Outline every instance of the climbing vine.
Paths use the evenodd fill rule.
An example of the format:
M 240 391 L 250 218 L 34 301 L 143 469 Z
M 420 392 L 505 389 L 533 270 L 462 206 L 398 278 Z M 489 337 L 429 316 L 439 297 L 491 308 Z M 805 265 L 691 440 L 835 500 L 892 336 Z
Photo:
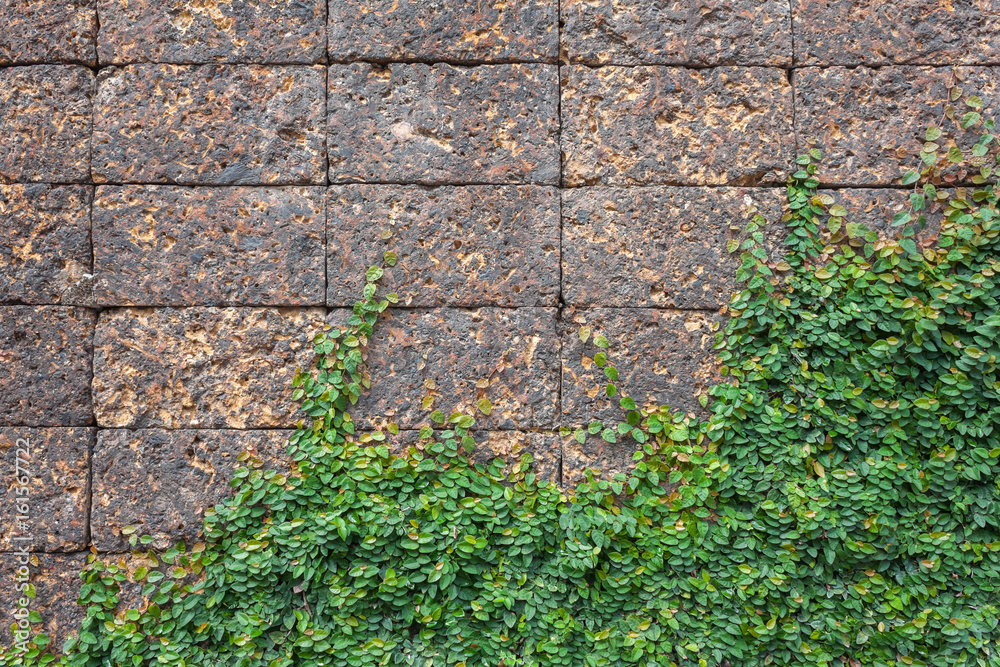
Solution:
M 730 249 L 743 256 L 738 276 L 746 286 L 732 297 L 727 324 L 715 340 L 725 380 L 710 391 L 702 417 L 638 406 L 619 385 L 609 341 L 585 328 L 579 336 L 597 347 L 593 365 L 622 411 L 621 423 L 593 423 L 562 433 L 568 438 L 631 442 L 636 447 L 633 470 L 605 478 L 593 470 L 572 490 L 536 478 L 528 455 L 516 462 L 471 463 L 473 415 L 433 413 L 417 444 L 398 454 L 390 444 L 398 429 L 361 433 L 349 411 L 373 380 L 364 372 L 368 342 L 394 296 L 376 297 L 382 269 L 374 266 L 348 325 L 316 336 L 316 366 L 293 381 L 306 418 L 288 442 L 289 473 L 278 473 L 249 457 L 235 474 L 233 496 L 205 514 L 204 542 L 151 552 L 151 538 L 132 536 L 135 551 L 127 560 L 93 556 L 81 576 L 86 618 L 58 659 L 48 654 L 44 635 L 27 654 L 6 653 L 3 664 L 251 666 L 324 665 L 514 666 L 721 665 L 1000 665 L 1000 460 L 998 359 L 1000 226 L 995 178 L 999 142 L 993 124 L 980 118 L 981 101 L 955 90 L 938 127 L 930 127 L 919 150 L 920 168 L 901 176 L 910 198 L 891 223 L 899 233 L 882 236 L 858 223 L 819 186 L 820 150 L 810 149 L 788 180 L 784 254 L 768 258 L 759 215 Z M 924 227 L 929 214 L 940 220 L 940 231 Z

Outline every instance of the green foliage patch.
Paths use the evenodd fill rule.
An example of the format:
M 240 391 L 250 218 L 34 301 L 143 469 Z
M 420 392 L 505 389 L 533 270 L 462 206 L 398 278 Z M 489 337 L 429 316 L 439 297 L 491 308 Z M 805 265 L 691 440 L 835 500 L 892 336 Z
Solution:
M 251 460 L 235 474 L 233 496 L 205 516 L 205 543 L 157 553 L 140 549 L 125 564 L 93 558 L 82 575 L 86 620 L 58 664 L 93 667 L 108 665 L 415 665 L 420 667 L 786 665 L 1000 665 L 1000 466 L 998 354 L 1000 226 L 993 167 L 999 162 L 997 134 L 970 97 L 967 112 L 946 112 L 948 127 L 981 133 L 968 156 L 938 128 L 928 129 L 921 170 L 905 174 L 911 205 L 893 220 L 903 233 L 888 239 L 849 220 L 848 212 L 818 191 L 817 149 L 802 157 L 788 184 L 786 253 L 769 261 L 759 218 L 748 226 L 739 277 L 747 286 L 732 298 L 729 321 L 715 342 L 727 380 L 712 389 L 707 418 L 639 406 L 619 387 L 607 339 L 580 331 L 601 350 L 593 356 L 624 416 L 619 424 L 592 423 L 565 436 L 635 443 L 634 470 L 605 479 L 593 472 L 572 491 L 536 479 L 527 456 L 512 465 L 470 463 L 472 415 L 434 413 L 417 446 L 397 456 L 387 444 L 396 431 L 360 433 L 348 411 L 370 383 L 363 370 L 368 341 L 389 301 L 375 298 L 381 270 L 374 266 L 348 326 L 316 337 L 316 367 L 295 377 L 296 396 L 308 417 L 289 441 L 290 474 L 278 474 Z M 43 638 L 25 657 L 7 653 L 4 665 L 46 663 Z M 942 220 L 939 232 L 920 229 L 929 210 Z

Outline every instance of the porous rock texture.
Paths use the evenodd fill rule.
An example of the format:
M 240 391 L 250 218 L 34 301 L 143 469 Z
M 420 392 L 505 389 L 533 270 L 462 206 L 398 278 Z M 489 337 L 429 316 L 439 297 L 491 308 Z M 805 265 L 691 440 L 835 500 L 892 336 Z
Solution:
M 0 427 L 0 457 L 11 476 L 10 486 L 26 488 L 26 492 L 12 492 L 0 499 L 0 551 L 64 552 L 82 550 L 89 544 L 88 517 L 90 499 L 89 476 L 89 455 L 94 443 L 96 430 L 88 427 L 48 427 L 44 428 Z M 28 484 L 22 484 L 26 477 Z
M 659 66 L 601 67 L 572 66 L 565 68 L 562 89 L 562 116 L 563 178 L 566 185 L 760 185 L 782 181 L 795 149 L 792 127 L 792 93 L 785 73 L 777 68 L 723 67 L 701 70 Z
M 746 223 L 761 215 L 768 258 L 779 261 L 786 231 L 781 223 L 784 182 L 797 154 L 822 149 L 821 192 L 882 235 L 908 196 L 898 179 L 917 162 L 926 124 L 940 121 L 950 89 L 981 96 L 987 118 L 997 109 L 999 0 L 516 0 L 2 0 L 0 15 L 0 455 L 15 467 L 17 439 L 32 441 L 30 572 L 38 594 L 32 603 L 56 647 L 80 624 L 78 571 L 88 550 L 137 568 L 143 559 L 128 555 L 130 530 L 153 533 L 156 547 L 198 540 L 206 510 L 230 494 L 229 480 L 243 450 L 255 452 L 248 464 L 281 469 L 285 440 L 302 415 L 291 397 L 294 372 L 311 366 L 314 334 L 346 321 L 372 264 L 384 268 L 380 294 L 399 293 L 366 350 L 373 387 L 352 411 L 365 431 L 397 423 L 402 431 L 386 438 L 393 450 L 422 446 L 418 431 L 435 409 L 476 413 L 474 463 L 532 455 L 539 476 L 570 488 L 594 465 L 605 477 L 630 471 L 635 443 L 560 437 L 559 429 L 622 416 L 595 361 L 597 335 L 607 336 L 620 390 L 639 402 L 701 413 L 698 396 L 719 379 L 713 343 L 731 297 Z M 5 572 L 16 568 L 17 499 L 12 484 L 1 502 L 0 544 Z M 944 212 L 931 205 L 917 244 L 932 243 Z M 0 613 L 8 618 L 17 601 L 10 585 L 0 591 Z M 128 588 L 123 599 L 141 605 L 141 589 Z M 489 417 L 476 408 L 481 398 L 491 401 Z
M 46 63 L 78 63 L 93 67 L 96 62 L 95 40 L 98 26 L 95 0 L 63 0 L 59 2 L 48 0 L 5 0 L 0 7 L 0 66 Z
M 352 306 L 364 286 L 365 268 L 381 261 L 386 248 L 397 255 L 398 265 L 386 268 L 385 284 L 398 293 L 406 306 L 557 306 L 560 287 L 559 247 L 560 243 L 560 200 L 557 188 L 536 186 L 444 186 L 433 188 L 395 185 L 345 185 L 330 187 L 327 207 L 328 233 L 327 285 L 329 305 Z M 387 244 L 379 241 L 386 227 L 393 233 Z
M 308 368 L 312 355 L 312 338 L 323 328 L 323 309 L 279 308 L 128 308 L 103 311 L 95 333 L 94 413 L 100 427 L 225 428 L 293 427 L 298 419 L 297 405 L 290 400 L 292 379 L 297 368 Z
M 478 428 L 512 430 L 553 426 L 558 413 L 559 373 L 559 342 L 555 308 L 493 308 L 485 307 L 476 309 L 420 309 L 389 311 L 370 344 L 369 373 L 378 380 L 353 411 L 363 426 L 375 425 L 370 415 L 382 415 L 395 421 L 402 428 L 414 428 L 430 423 L 424 401 L 447 414 L 460 410 L 472 413 L 479 397 L 487 397 L 493 405 L 491 416 L 477 415 Z M 340 309 L 331 312 L 330 325 L 341 326 L 351 312 Z M 489 381 L 489 388 L 477 389 L 479 380 Z
M 0 425 L 33 426 L 80 426 L 93 424 L 90 386 L 94 328 L 96 318 L 94 312 L 80 308 L 56 306 L 0 306 L 0 384 L 4 388 L 0 395 Z
M 791 64 L 792 41 L 788 17 L 789 5 L 782 0 L 713 0 L 709 2 L 628 0 L 565 0 L 562 4 L 565 46 L 571 61 L 595 65 L 604 64 L 636 65 L 651 64 L 700 66 L 736 65 L 763 65 L 786 66 Z
M 795 28 L 795 64 L 800 65 L 875 65 L 898 64 L 946 65 L 996 62 L 1000 50 L 1000 6 L 993 0 L 903 0 L 887 3 L 858 0 L 793 0 L 793 20 Z
M 357 60 L 388 61 L 455 61 L 474 62 L 555 61 L 559 49 L 558 6 L 557 0 L 430 0 L 334 0 L 330 5 L 328 49 L 331 62 L 347 62 Z
M 101 431 L 94 452 L 93 543 L 101 551 L 123 551 L 129 548 L 128 535 L 121 530 L 130 526 L 139 534 L 152 536 L 160 548 L 167 548 L 180 540 L 192 545 L 201 539 L 205 510 L 223 501 L 229 490 L 229 483 L 237 466 L 287 471 L 288 465 L 282 453 L 290 432 L 281 430 L 141 429 L 106 429 Z
M 90 145 L 95 79 L 92 71 L 84 67 L 68 65 L 35 65 L 24 67 L 0 68 L 0 183 L 29 182 L 69 183 L 89 180 Z
M 93 177 L 96 183 L 126 183 L 131 182 L 197 184 L 306 184 L 323 182 L 324 157 L 323 122 L 325 114 L 324 71 L 322 67 L 239 65 L 173 65 L 141 64 L 101 70 L 94 112 Z
M 329 177 L 331 182 L 378 181 L 436 184 L 480 182 L 556 184 L 559 177 L 559 109 L 557 67 L 550 65 L 526 64 L 459 67 L 450 65 L 401 64 L 379 65 L 360 63 L 329 67 Z
M 102 64 L 126 64 L 139 62 L 188 63 L 222 62 L 231 63 L 317 63 L 323 60 L 326 6 L 324 0 L 266 0 L 261 2 L 168 0 L 97 0 L 101 23 L 101 37 L 98 54 Z
M 85 305 L 90 301 L 88 295 L 91 264 L 91 246 L 89 214 L 93 192 L 92 187 L 84 185 L 15 184 L 0 186 L 0 303 L 15 302 L 34 304 L 62 304 Z
M 98 186 L 93 211 L 93 231 L 95 238 L 95 302 L 110 305 L 321 305 L 324 297 L 324 191 L 318 187 L 252 188 L 248 187 L 218 188 L 166 186 Z

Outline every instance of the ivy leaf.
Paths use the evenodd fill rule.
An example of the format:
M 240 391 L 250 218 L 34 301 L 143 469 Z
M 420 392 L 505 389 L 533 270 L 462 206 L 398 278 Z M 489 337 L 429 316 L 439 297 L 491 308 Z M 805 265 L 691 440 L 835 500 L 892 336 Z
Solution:
M 903 176 L 901 182 L 903 186 L 912 184 L 916 182 L 921 178 L 918 172 L 912 170 L 906 172 Z
M 492 411 L 492 404 L 486 397 L 480 398 L 477 402 L 477 406 L 480 412 L 485 415 L 490 415 Z

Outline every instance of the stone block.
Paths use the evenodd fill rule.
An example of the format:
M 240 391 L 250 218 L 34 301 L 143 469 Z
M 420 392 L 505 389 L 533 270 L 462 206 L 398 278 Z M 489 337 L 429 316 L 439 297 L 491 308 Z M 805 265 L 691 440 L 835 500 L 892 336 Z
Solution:
M 231 494 L 230 484 L 241 453 L 248 452 L 263 462 L 262 469 L 288 470 L 283 448 L 291 431 L 277 430 L 213 430 L 109 429 L 100 431 L 94 453 L 92 526 L 94 547 L 103 552 L 129 550 L 128 537 L 121 532 L 124 527 L 134 526 L 138 535 L 152 535 L 156 548 L 169 548 L 181 540 L 190 545 L 200 540 L 205 510 L 221 502 Z
M 779 0 L 714 0 L 710 2 L 695 2 L 688 0 L 654 3 L 637 0 L 568 0 L 561 5 L 564 23 L 563 37 L 571 63 L 633 65 L 648 64 L 683 65 L 700 67 L 726 65 L 763 65 L 787 67 L 791 65 L 792 45 L 788 4 Z
M 4 26 L 0 34 L 0 66 L 51 63 L 78 63 L 90 66 L 96 65 L 95 43 L 98 27 L 95 0 L 69 0 L 58 2 L 47 0 L 5 0 L 0 6 L 0 25 Z
M 99 183 L 249 184 L 301 184 L 324 183 L 325 68 L 316 66 L 196 65 L 143 64 L 102 70 L 98 81 L 93 140 L 93 178 Z
M 328 227 L 327 304 L 350 307 L 361 296 L 367 267 L 381 263 L 386 248 L 397 254 L 398 264 L 388 269 L 382 283 L 400 295 L 403 304 L 415 306 L 557 306 L 559 290 L 559 193 L 555 188 L 534 186 L 443 186 L 429 189 L 417 186 L 381 185 L 347 185 L 330 187 L 327 212 Z M 394 232 L 388 244 L 380 238 L 386 228 Z
M 558 4 L 555 0 L 527 0 L 518 2 L 458 0 L 428 3 L 417 0 L 338 0 L 330 3 L 328 49 L 331 62 L 362 60 L 387 61 L 423 60 L 428 61 L 466 61 L 471 63 L 537 60 L 554 62 L 559 51 Z
M 168 186 L 102 186 L 97 189 L 93 212 L 95 278 L 94 295 L 96 302 L 107 305 L 315 305 L 324 303 L 324 191 L 318 187 L 252 188 L 248 187 L 216 188 Z
M 0 551 L 17 551 L 23 548 L 36 552 L 60 552 L 84 550 L 89 542 L 89 453 L 95 439 L 95 428 L 44 428 L 0 427 L 0 457 L 9 473 L 7 494 L 0 499 Z M 27 487 L 27 493 L 22 495 L 14 490 Z
M 331 182 L 400 182 L 425 184 L 514 183 L 557 184 L 559 176 L 558 69 L 553 65 L 526 64 L 465 67 L 397 63 L 385 66 L 357 63 L 329 67 L 329 177 Z
M 890 66 L 875 69 L 864 67 L 803 68 L 795 71 L 797 135 L 801 144 L 813 138 L 825 154 L 818 176 L 823 183 L 847 186 L 879 186 L 897 183 L 905 171 L 923 166 L 918 154 L 924 142 L 927 125 L 940 125 L 949 94 L 946 84 L 957 83 L 967 95 L 977 94 L 987 103 L 982 117 L 993 118 L 997 96 L 1000 91 L 1000 69 L 988 67 L 928 67 Z M 978 132 L 964 132 L 954 127 L 961 136 L 959 146 L 969 150 L 980 136 Z
M 791 89 L 783 69 L 723 67 L 697 70 L 662 66 L 600 67 L 571 66 L 563 69 L 562 118 L 563 184 L 569 186 L 592 185 L 755 185 L 783 183 L 795 157 Z
M 44 184 L 16 185 L 0 185 L 0 302 L 14 302 L 34 304 L 80 304 L 89 302 L 89 275 L 91 270 L 90 208 L 93 192 L 91 187 L 81 185 L 55 186 Z
M 650 307 L 693 309 L 717 309 L 727 304 L 738 285 L 735 279 L 740 253 L 728 253 L 727 244 L 730 239 L 743 240 L 745 223 L 758 212 L 768 220 L 766 229 L 770 253 L 778 252 L 786 231 L 781 221 L 784 193 L 778 189 L 747 188 L 644 187 L 640 188 L 589 187 L 566 190 L 563 199 L 563 298 L 567 304 L 585 306 Z
M 532 469 L 539 478 L 559 484 L 561 453 L 561 439 L 557 434 L 549 432 L 501 431 L 473 431 L 469 434 L 477 441 L 470 458 L 471 463 L 487 466 L 496 458 L 502 459 L 506 465 L 508 476 L 513 466 L 519 464 L 523 455 L 528 454 L 532 456 Z M 392 451 L 399 453 L 412 446 L 423 450 L 423 446 L 419 439 L 419 432 L 415 430 L 406 430 L 395 436 L 387 434 L 387 441 Z
M 188 0 L 98 0 L 101 23 L 98 52 L 102 65 L 144 62 L 175 63 L 318 63 L 324 59 L 326 9 L 324 0 L 269 0 L 265 2 L 195 2 Z
M 312 339 L 323 328 L 323 309 L 272 308 L 209 308 L 118 309 L 101 312 L 95 336 L 94 382 L 95 412 L 100 427 L 231 428 L 293 427 L 303 415 L 291 398 L 295 369 L 311 367 L 313 356 Z
M 482 308 L 473 310 L 442 308 L 438 309 L 390 310 L 376 329 L 368 359 L 372 388 L 351 412 L 362 427 L 393 420 L 404 430 L 432 423 L 429 417 L 432 410 L 440 409 L 447 415 L 458 409 L 472 414 L 480 397 L 487 397 L 492 404 L 492 414 L 488 417 L 476 412 L 477 428 L 488 430 L 514 430 L 551 426 L 558 412 L 559 346 L 555 310 L 544 308 Z M 342 309 L 330 312 L 330 323 L 338 327 L 345 321 L 350 312 Z M 479 380 L 489 380 L 489 388 L 476 389 Z M 422 407 L 428 395 L 432 400 L 429 408 Z
M 792 3 L 795 38 L 795 64 L 800 65 L 878 65 L 901 64 L 943 65 L 996 63 L 1000 54 L 1000 8 L 994 0 L 982 2 L 939 0 L 903 0 L 891 3 L 867 2 L 860 0 L 796 0 Z
M 0 387 L 0 425 L 29 426 L 80 426 L 93 424 L 90 381 L 95 317 L 93 311 L 64 306 L 0 306 Z
M 68 636 L 77 634 L 86 614 L 86 608 L 77 604 L 82 582 L 79 575 L 86 563 L 86 554 L 31 554 L 25 558 L 19 553 L 0 553 L 0 567 L 5 584 L 0 590 L 0 612 L 5 620 L 0 626 L 0 645 L 7 647 L 13 644 L 11 624 L 20 599 L 25 598 L 25 592 L 20 589 L 19 568 L 27 568 L 28 583 L 34 587 L 35 598 L 27 598 L 27 610 L 39 612 L 43 622 L 31 625 L 31 635 L 42 632 L 48 636 L 48 645 L 58 654 Z
M 95 79 L 92 71 L 82 66 L 60 65 L 36 65 L 38 66 L 0 68 L 0 183 L 27 182 L 71 183 L 90 181 L 90 151 Z
M 701 410 L 696 396 L 719 380 L 715 353 L 712 349 L 715 329 L 721 318 L 714 313 L 645 309 L 598 309 L 565 313 L 562 343 L 562 416 L 566 426 L 585 424 L 596 419 L 615 425 L 624 419 L 625 413 L 618 405 L 623 395 L 631 396 L 638 406 L 666 404 L 679 411 L 696 412 Z M 617 368 L 619 393 L 609 399 L 605 392 L 608 381 L 603 372 L 592 360 L 600 350 L 592 342 L 597 335 L 602 335 L 611 343 L 606 352 L 609 363 Z M 578 336 L 581 325 L 592 329 L 591 342 L 583 344 Z

